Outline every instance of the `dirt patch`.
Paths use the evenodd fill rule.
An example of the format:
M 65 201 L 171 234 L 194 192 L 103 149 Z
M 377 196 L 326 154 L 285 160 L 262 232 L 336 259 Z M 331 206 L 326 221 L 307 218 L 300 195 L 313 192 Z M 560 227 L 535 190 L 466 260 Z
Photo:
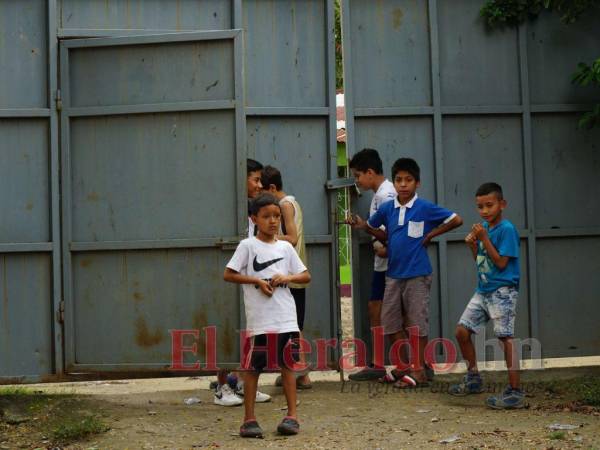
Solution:
M 94 413 L 108 426 L 109 430 L 63 447 L 76 449 L 101 448 L 234 448 L 342 448 L 346 449 L 451 448 L 592 448 L 600 446 L 600 412 L 594 408 L 574 411 L 563 406 L 576 400 L 568 389 L 574 377 L 600 376 L 600 369 L 528 371 L 523 378 L 528 391 L 529 409 L 517 411 L 492 411 L 483 405 L 486 394 L 454 399 L 443 392 L 448 384 L 459 379 L 457 375 L 438 377 L 431 388 L 407 392 L 394 390 L 380 384 L 325 381 L 315 381 L 313 390 L 299 392 L 301 435 L 293 437 L 278 436 L 274 430 L 284 414 L 285 400 L 280 388 L 265 385 L 260 389 L 274 396 L 272 402 L 257 405 L 257 416 L 267 436 L 261 440 L 243 440 L 236 435 L 244 412 L 240 408 L 224 408 L 212 404 L 212 392 L 206 388 L 198 389 L 199 380 L 170 380 L 180 386 L 185 383 L 194 389 L 180 390 L 159 389 L 133 392 L 134 381 L 128 384 L 97 385 L 98 395 L 70 396 L 70 401 L 80 402 L 74 408 L 82 415 Z M 44 410 L 37 413 L 38 419 L 16 424 L 2 424 L 1 448 L 44 448 L 50 443 L 36 426 L 40 417 L 50 411 Z M 505 380 L 502 373 L 487 373 L 486 380 L 492 388 L 501 388 Z M 577 426 L 572 430 L 552 430 L 547 427 L 555 423 Z M 200 398 L 202 403 L 189 406 L 183 403 L 184 399 L 193 396 Z M 130 393 L 102 392 L 102 388 L 129 389 Z M 449 438 L 459 439 L 450 444 L 442 444 L 438 441 Z M 87 389 L 94 389 L 94 384 L 88 383 Z

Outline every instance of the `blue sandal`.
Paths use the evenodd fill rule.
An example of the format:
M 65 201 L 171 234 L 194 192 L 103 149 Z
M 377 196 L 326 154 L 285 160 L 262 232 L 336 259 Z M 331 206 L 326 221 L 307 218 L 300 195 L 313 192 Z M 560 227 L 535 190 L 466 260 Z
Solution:
M 525 396 L 523 392 L 519 389 L 515 389 L 509 386 L 508 386 L 501 395 L 497 397 L 493 396 L 489 397 L 486 401 L 487 406 L 491 408 L 500 410 L 507 409 L 520 409 L 525 407 Z

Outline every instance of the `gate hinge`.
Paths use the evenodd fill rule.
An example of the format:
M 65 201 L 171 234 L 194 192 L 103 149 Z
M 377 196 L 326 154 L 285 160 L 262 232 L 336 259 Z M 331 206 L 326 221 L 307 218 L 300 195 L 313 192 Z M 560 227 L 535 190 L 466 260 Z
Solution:
M 55 94 L 56 110 L 60 112 L 62 109 L 62 102 L 61 93 L 60 89 L 57 89 Z
M 59 309 L 57 313 L 57 318 L 59 323 L 64 324 L 64 318 L 65 304 L 64 300 L 61 300 L 59 303 Z

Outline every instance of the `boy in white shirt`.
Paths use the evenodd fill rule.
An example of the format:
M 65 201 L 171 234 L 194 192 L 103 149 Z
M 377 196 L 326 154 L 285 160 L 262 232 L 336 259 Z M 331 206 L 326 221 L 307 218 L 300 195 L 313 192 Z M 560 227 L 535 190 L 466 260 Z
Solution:
M 369 216 L 373 216 L 382 204 L 395 198 L 397 194 L 393 184 L 383 174 L 383 166 L 381 158 L 375 149 L 365 148 L 354 155 L 349 164 L 357 186 L 362 190 L 370 190 L 374 192 L 370 206 Z M 387 268 L 387 249 L 379 240 L 373 240 L 374 260 L 374 265 L 370 297 L 368 303 L 368 313 L 371 328 L 381 326 L 381 311 L 383 296 L 385 288 L 385 280 Z M 349 375 L 349 379 L 356 381 L 365 381 L 379 379 L 386 375 L 385 367 L 376 364 L 371 360 L 368 365 L 360 371 Z M 375 348 L 372 353 L 375 354 Z
M 242 284 L 243 290 L 248 337 L 244 345 L 242 367 L 247 370 L 244 378 L 245 390 L 244 402 L 245 410 L 244 422 L 240 428 L 240 437 L 262 437 L 262 430 L 257 422 L 254 409 L 258 379 L 264 368 L 280 367 L 288 409 L 287 414 L 276 429 L 281 434 L 297 434 L 299 430 L 296 408 L 296 378 L 293 370 L 292 349 L 292 340 L 297 339 L 299 334 L 294 300 L 288 287 L 288 283 L 308 283 L 311 276 L 290 243 L 276 239 L 281 223 L 281 209 L 277 200 L 271 194 L 261 194 L 251 204 L 251 217 L 258 230 L 257 235 L 242 241 L 225 269 L 224 281 Z

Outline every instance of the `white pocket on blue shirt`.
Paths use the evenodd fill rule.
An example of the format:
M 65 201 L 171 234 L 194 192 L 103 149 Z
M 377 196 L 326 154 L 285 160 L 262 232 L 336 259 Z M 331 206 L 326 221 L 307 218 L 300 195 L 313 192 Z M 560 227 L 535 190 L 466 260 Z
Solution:
M 423 236 L 424 230 L 424 223 L 423 221 L 419 222 L 409 221 L 408 226 L 408 236 L 412 238 L 420 238 Z

